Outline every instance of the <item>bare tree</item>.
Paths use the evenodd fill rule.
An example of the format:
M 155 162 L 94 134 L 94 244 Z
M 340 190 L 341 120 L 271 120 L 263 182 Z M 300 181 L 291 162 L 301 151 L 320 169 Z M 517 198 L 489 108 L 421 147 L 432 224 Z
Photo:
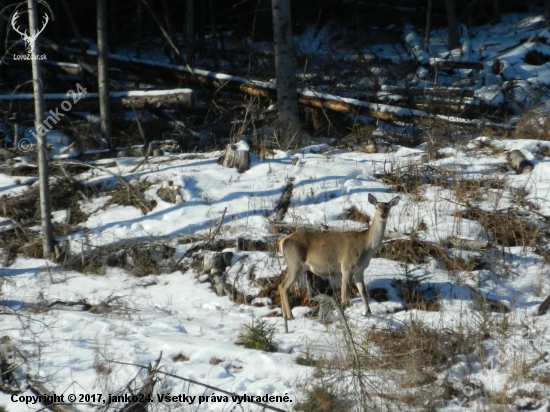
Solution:
M 295 62 L 293 49 L 290 0 L 272 0 L 273 25 L 276 74 L 277 84 L 277 92 L 279 116 L 279 126 L 281 131 L 288 134 L 290 138 L 299 131 L 300 124 L 299 117 L 297 93 L 297 85 L 295 71 Z
M 252 36 L 253 41 L 273 41 L 273 31 L 270 29 L 273 25 L 273 16 L 270 3 L 270 0 L 258 0 L 256 6 Z
M 194 6 L 194 0 L 186 0 L 186 56 L 187 64 L 191 67 L 195 67 L 195 57 L 194 59 L 195 52 L 194 48 L 195 36 L 194 17 L 195 19 Z
M 218 45 L 217 44 L 218 41 L 216 29 L 216 18 L 214 5 L 213 0 L 209 0 L 210 21 L 211 35 L 212 48 L 214 64 L 215 70 L 218 72 L 219 68 Z
M 458 22 L 456 14 L 456 0 L 445 0 L 446 2 L 447 19 L 448 29 L 448 45 L 449 51 L 459 47 L 459 39 Z
M 502 6 L 502 0 L 493 0 L 492 5 L 493 22 L 497 24 L 501 22 Z
M 51 218 L 51 207 L 49 187 L 48 162 L 47 143 L 46 136 L 47 128 L 43 125 L 44 115 L 44 109 L 43 86 L 41 72 L 41 62 L 37 59 L 33 59 L 32 64 L 35 110 L 35 125 L 37 136 L 41 136 L 37 139 L 39 175 L 40 206 L 41 215 L 43 246 L 43 252 L 44 258 L 49 259 L 53 251 L 53 238 Z M 30 33 L 37 33 L 39 32 L 36 0 L 28 0 L 29 24 L 29 29 Z M 33 54 L 40 55 L 40 46 L 37 40 L 34 46 Z
M 98 66 L 98 81 L 100 100 L 101 131 L 105 138 L 110 150 L 114 149 L 112 142 L 112 133 L 111 110 L 109 90 L 108 61 L 108 43 L 107 39 L 108 35 L 106 0 L 97 0 L 97 22 Z
M 135 54 L 137 59 L 141 59 L 142 45 L 142 40 L 143 18 L 143 4 L 141 0 L 138 0 L 137 4 L 136 15 L 136 50 Z
M 426 27 L 425 32 L 424 43 L 424 47 L 425 51 L 429 51 L 430 47 L 430 34 L 432 25 L 433 5 L 433 0 L 428 0 L 427 13 Z

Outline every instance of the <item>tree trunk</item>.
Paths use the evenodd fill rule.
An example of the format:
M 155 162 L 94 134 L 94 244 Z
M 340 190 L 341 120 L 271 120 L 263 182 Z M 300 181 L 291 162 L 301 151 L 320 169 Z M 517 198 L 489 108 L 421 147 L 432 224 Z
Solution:
M 459 41 L 458 22 L 456 14 L 456 0 L 445 0 L 446 2 L 447 19 L 448 27 L 448 47 L 450 51 L 459 47 Z
M 160 90 L 111 92 L 110 97 L 111 111 L 132 110 L 140 110 L 155 109 L 160 110 L 195 109 L 196 92 L 190 89 L 175 89 L 171 90 Z M 31 112 L 34 106 L 32 95 L 28 94 L 12 95 L 0 95 L 0 110 L 12 111 L 15 106 L 21 112 L 26 113 Z M 100 101 L 97 93 L 87 93 L 86 95 L 78 96 L 78 101 L 71 100 L 73 111 L 86 111 L 96 113 L 100 108 Z M 56 94 L 44 94 L 42 106 L 45 112 L 58 109 L 59 113 L 64 113 L 63 109 L 59 109 L 63 102 L 67 100 L 66 95 Z M 44 121 L 44 125 L 49 129 L 59 122 L 54 116 L 50 115 Z
M 5 51 L 5 47 L 6 41 L 5 42 L 6 25 L 7 23 L 5 19 L 1 18 L 0 19 L 0 51 L 1 55 L 4 55 Z M 6 0 L 0 0 L 0 11 L 3 10 L 6 4 Z
M 495 24 L 501 23 L 502 4 L 502 0 L 493 0 L 492 4 L 493 12 L 493 20 Z
M 174 51 L 174 59 L 175 63 L 179 65 L 183 64 L 182 56 L 179 52 L 179 45 L 176 31 L 172 21 L 171 14 L 168 4 L 166 0 L 161 0 L 162 10 L 164 17 L 166 27 L 166 31 L 178 51 Z M 154 12 L 151 10 L 152 14 Z
M 142 45 L 141 44 L 142 39 L 143 23 L 143 1 L 139 0 L 138 1 L 136 13 L 136 49 L 135 54 L 137 59 L 141 58 Z
M 215 71 L 219 70 L 219 63 L 217 39 L 216 24 L 215 13 L 214 2 L 213 0 L 209 0 L 209 5 L 211 32 L 212 49 Z
M 53 236 L 51 220 L 51 207 L 49 187 L 48 164 L 48 160 L 46 134 L 47 130 L 43 124 L 44 116 L 44 110 L 43 91 L 40 64 L 40 60 L 32 59 L 32 66 L 34 93 L 35 113 L 35 126 L 37 134 L 38 154 L 39 180 L 40 202 L 43 244 L 43 254 L 45 259 L 49 259 L 53 251 Z M 31 33 L 39 31 L 36 0 L 28 0 L 29 22 L 29 29 Z M 40 46 L 38 40 L 35 44 L 33 54 L 40 55 Z
M 196 3 L 195 18 L 195 24 L 198 43 L 198 51 L 201 58 L 204 58 L 206 51 L 206 42 L 204 22 L 204 15 L 205 7 L 204 0 Z
M 63 8 L 64 8 L 67 15 L 68 20 L 74 35 L 75 36 L 77 40 L 82 53 L 86 53 L 87 48 L 83 41 L 79 31 L 76 23 L 70 10 L 67 0 L 62 0 Z
M 429 51 L 430 47 L 430 35 L 432 24 L 433 4 L 433 0 L 428 0 L 427 17 L 425 34 L 424 41 L 424 49 L 425 51 Z
M 270 29 L 273 27 L 273 16 L 271 10 L 270 4 L 270 0 L 258 0 L 255 12 L 255 17 L 252 38 L 255 41 L 273 41 L 273 30 Z
M 236 144 L 228 144 L 226 148 L 226 152 L 224 156 L 220 158 L 220 162 L 223 166 L 233 168 L 237 168 L 238 172 L 242 173 L 249 169 L 250 165 L 250 160 L 249 147 L 247 143 L 243 141 L 241 141 Z
M 116 55 L 116 47 L 114 39 L 118 39 L 116 15 L 116 0 L 109 0 L 108 3 L 110 7 L 110 19 L 107 20 L 107 24 L 109 25 L 110 39 L 112 41 L 107 42 L 109 46 L 109 52 Z
M 285 134 L 287 138 L 291 139 L 295 134 L 299 133 L 300 124 L 297 95 L 297 84 L 295 72 L 295 63 L 293 49 L 290 0 L 272 0 L 273 23 L 275 60 L 277 84 L 278 107 L 279 113 L 279 124 L 280 132 Z
M 108 62 L 108 43 L 107 38 L 108 34 L 107 19 L 106 0 L 97 0 L 97 22 L 98 66 L 98 81 L 100 100 L 101 131 L 105 138 L 110 150 L 114 149 L 112 142 L 112 132 L 111 113 L 109 89 Z
M 534 166 L 531 162 L 530 163 L 520 150 L 514 150 L 508 153 L 506 157 L 511 167 L 515 170 L 517 174 L 522 174 L 529 173 L 533 170 Z
M 544 17 L 545 27 L 550 27 L 550 0 L 544 0 Z
M 188 65 L 193 68 L 195 65 L 195 56 L 194 43 L 195 39 L 194 16 L 194 0 L 186 0 L 186 57 Z

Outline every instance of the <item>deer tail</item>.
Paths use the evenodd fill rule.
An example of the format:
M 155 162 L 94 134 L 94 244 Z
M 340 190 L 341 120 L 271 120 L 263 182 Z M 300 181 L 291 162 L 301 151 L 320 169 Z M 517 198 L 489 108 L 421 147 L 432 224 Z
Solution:
M 278 249 L 280 253 L 283 253 L 283 248 L 284 244 L 288 238 L 288 236 L 287 236 L 280 241 L 278 247 L 279 245 Z

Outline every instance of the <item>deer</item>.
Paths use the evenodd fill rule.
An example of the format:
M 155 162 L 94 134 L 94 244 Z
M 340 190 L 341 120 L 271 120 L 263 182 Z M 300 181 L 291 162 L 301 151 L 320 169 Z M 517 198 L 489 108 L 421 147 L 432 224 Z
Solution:
M 42 32 L 45 28 L 49 20 L 48 14 L 44 13 L 44 22 L 42 28 L 39 30 L 34 30 L 31 36 L 27 35 L 27 29 L 23 32 L 20 31 L 18 26 L 16 26 L 16 21 L 20 16 L 19 11 L 16 11 L 13 16 L 11 22 L 12 27 L 17 33 L 21 35 L 25 43 L 26 50 L 28 54 L 33 54 L 34 49 L 35 47 L 35 43 L 38 37 Z
M 341 303 L 344 304 L 347 300 L 347 289 L 349 281 L 353 279 L 361 297 L 365 308 L 363 315 L 367 316 L 371 311 L 366 297 L 363 275 L 371 260 L 382 244 L 387 221 L 391 208 L 399 203 L 400 197 L 395 197 L 389 203 L 378 202 L 375 196 L 369 193 L 368 202 L 375 206 L 375 215 L 369 228 L 360 232 L 327 233 L 305 232 L 295 232 L 283 238 L 279 243 L 279 250 L 283 255 L 288 267 L 287 273 L 279 286 L 282 313 L 284 318 L 292 320 L 293 317 L 288 298 L 287 291 L 308 270 L 317 276 L 326 277 L 341 276 Z

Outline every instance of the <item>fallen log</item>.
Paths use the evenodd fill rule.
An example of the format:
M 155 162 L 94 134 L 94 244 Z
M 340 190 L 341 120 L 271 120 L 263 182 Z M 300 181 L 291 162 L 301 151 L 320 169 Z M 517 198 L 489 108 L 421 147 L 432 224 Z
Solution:
M 150 61 L 111 54 L 108 55 L 109 67 L 116 68 L 123 71 L 141 75 L 158 77 L 196 84 L 211 90 L 243 93 L 275 100 L 277 99 L 276 86 L 273 82 L 251 80 L 241 77 L 180 66 L 161 64 Z M 302 105 L 346 113 L 353 113 L 373 117 L 384 121 L 410 123 L 418 125 L 430 125 L 436 122 L 443 120 L 453 124 L 478 124 L 458 117 L 432 116 L 420 110 L 415 110 L 383 104 L 374 103 L 306 90 L 297 90 L 298 101 Z M 73 56 L 77 55 L 91 64 L 95 64 L 97 53 L 89 50 L 86 55 L 82 55 L 80 50 L 61 48 L 64 54 Z
M 447 242 L 453 247 L 458 249 L 467 250 L 482 250 L 486 249 L 489 245 L 489 241 L 479 241 L 475 240 L 465 239 L 454 237 L 448 237 Z
M 124 72 L 117 69 L 109 68 L 109 78 L 112 80 L 137 83 L 160 85 L 172 87 L 178 86 L 178 79 L 166 78 L 161 76 L 136 73 Z M 95 66 L 88 66 L 93 68 L 91 73 L 88 71 L 83 71 L 81 65 L 76 63 L 60 62 L 46 60 L 41 63 L 41 70 L 43 74 L 52 76 L 58 74 L 65 74 L 73 76 L 83 77 L 85 73 L 91 76 L 95 76 L 97 71 Z M 31 69 L 30 61 L 24 60 L 16 60 L 10 57 L 6 57 L 3 61 L 8 67 L 13 68 L 27 70 Z
M 506 155 L 506 158 L 510 165 L 516 172 L 517 174 L 521 174 L 530 173 L 534 169 L 534 165 L 526 158 L 520 150 L 513 150 Z
M 137 109 L 141 110 L 150 109 L 172 109 L 183 108 L 194 109 L 197 91 L 190 89 L 176 89 L 170 90 L 110 92 L 112 109 L 116 111 Z M 64 116 L 63 112 L 71 110 L 97 112 L 99 111 L 99 97 L 97 93 L 76 94 L 73 90 L 65 94 L 44 94 L 44 100 L 45 110 L 58 110 L 58 117 Z M 29 93 L 13 95 L 0 95 L 0 110 L 11 112 L 34 112 L 34 95 Z M 60 121 L 53 116 L 54 124 Z
M 485 66 L 480 62 L 460 61 L 438 60 L 434 61 L 430 61 L 430 65 L 435 67 L 442 68 L 464 69 L 483 70 Z

